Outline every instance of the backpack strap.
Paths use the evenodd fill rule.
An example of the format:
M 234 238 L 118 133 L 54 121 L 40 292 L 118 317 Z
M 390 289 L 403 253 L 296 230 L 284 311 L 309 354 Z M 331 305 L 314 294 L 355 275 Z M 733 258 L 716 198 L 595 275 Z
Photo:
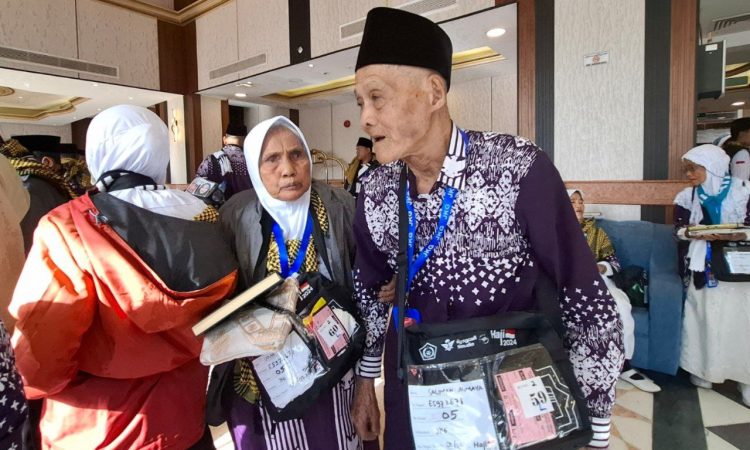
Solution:
M 211 157 L 216 167 L 217 164 L 223 178 L 228 174 L 232 173 L 232 169 L 229 157 L 223 150 L 219 150 L 211 155 Z

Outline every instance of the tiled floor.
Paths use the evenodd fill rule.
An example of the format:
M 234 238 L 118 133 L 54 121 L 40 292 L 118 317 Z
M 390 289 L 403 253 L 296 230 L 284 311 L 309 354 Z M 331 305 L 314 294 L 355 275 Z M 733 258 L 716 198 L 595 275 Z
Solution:
M 711 390 L 694 388 L 687 380 L 687 374 L 682 372 L 675 377 L 656 374 L 650 374 L 663 390 L 656 394 L 645 393 L 624 382 L 617 382 L 617 400 L 613 416 L 612 436 L 610 450 L 750 450 L 750 409 L 742 404 L 736 383 L 730 382 L 716 386 Z M 234 450 L 232 440 L 225 426 L 212 429 L 217 450 Z M 382 411 L 382 383 L 377 383 L 376 387 Z

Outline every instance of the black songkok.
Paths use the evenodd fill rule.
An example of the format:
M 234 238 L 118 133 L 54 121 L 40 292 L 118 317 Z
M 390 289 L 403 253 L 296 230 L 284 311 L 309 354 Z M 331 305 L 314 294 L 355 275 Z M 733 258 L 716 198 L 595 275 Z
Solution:
M 446 32 L 438 25 L 424 17 L 398 9 L 378 7 L 369 11 L 367 16 L 355 70 L 373 64 L 388 64 L 414 66 L 434 70 L 443 76 L 449 89 L 452 63 L 452 43 Z
M 356 146 L 361 146 L 366 147 L 370 149 L 372 149 L 373 145 L 372 141 L 370 139 L 363 137 L 359 137 L 358 141 Z
M 227 127 L 225 133 L 227 135 L 239 137 L 245 137 L 247 134 L 247 127 L 243 124 L 234 124 L 230 123 Z

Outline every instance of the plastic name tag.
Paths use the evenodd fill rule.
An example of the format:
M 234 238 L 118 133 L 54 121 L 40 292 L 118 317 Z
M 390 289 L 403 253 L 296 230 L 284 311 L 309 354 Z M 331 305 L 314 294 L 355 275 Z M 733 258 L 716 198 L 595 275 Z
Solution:
M 283 349 L 279 352 L 262 355 L 252 361 L 257 375 L 272 401 L 277 408 L 282 408 L 309 389 L 317 378 L 326 371 L 313 357 L 310 350 L 295 331 L 288 336 Z
M 750 250 L 743 248 L 744 249 L 724 247 L 724 254 L 729 270 L 733 274 L 750 274 Z
M 551 400 L 540 377 L 535 377 L 532 368 L 527 367 L 502 373 L 496 375 L 495 380 L 503 402 L 503 408 L 506 414 L 511 443 L 518 446 L 550 439 L 556 437 L 556 427 L 552 416 L 553 408 Z
M 471 449 L 482 449 L 489 450 L 500 449 L 494 426 L 485 384 L 483 380 L 468 381 L 431 385 L 408 385 L 411 424 L 416 450 Z
M 344 326 L 331 309 L 326 303 L 324 299 L 320 299 L 313 309 L 313 313 L 311 321 L 311 327 L 328 361 L 345 350 L 349 342 L 349 335 Z

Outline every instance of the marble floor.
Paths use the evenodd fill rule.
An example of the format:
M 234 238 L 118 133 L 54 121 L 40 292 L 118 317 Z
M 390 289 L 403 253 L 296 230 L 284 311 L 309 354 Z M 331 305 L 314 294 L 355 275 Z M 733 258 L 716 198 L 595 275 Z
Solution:
M 689 384 L 687 373 L 681 372 L 675 377 L 654 373 L 648 373 L 662 388 L 662 392 L 651 394 L 638 390 L 628 383 L 620 381 L 617 386 L 617 400 L 613 416 L 612 437 L 610 443 L 610 450 L 750 450 L 750 409 L 742 404 L 736 382 L 728 382 L 710 389 L 700 389 Z M 212 429 L 217 450 L 233 450 L 234 446 L 225 426 Z M 377 383 L 376 387 L 382 406 L 382 383 Z

